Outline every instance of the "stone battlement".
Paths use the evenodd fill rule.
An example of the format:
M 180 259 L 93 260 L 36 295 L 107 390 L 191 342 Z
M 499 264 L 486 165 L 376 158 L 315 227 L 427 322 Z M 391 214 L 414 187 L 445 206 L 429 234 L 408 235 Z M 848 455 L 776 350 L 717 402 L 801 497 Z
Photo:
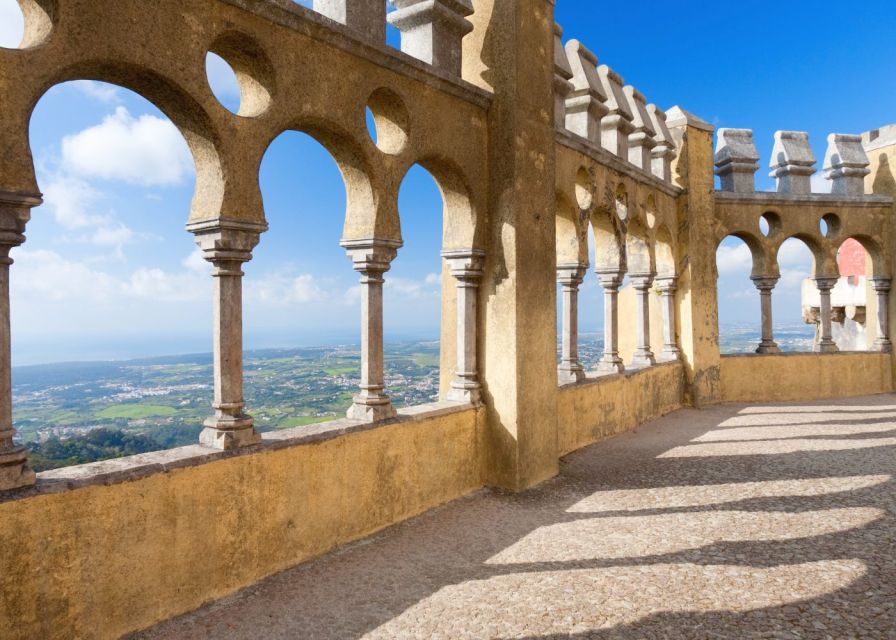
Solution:
M 812 194 L 810 177 L 818 166 L 805 132 L 777 132 L 770 166 L 778 191 L 756 192 L 754 178 L 760 163 L 749 129 L 715 129 L 680 106 L 659 107 L 555 24 L 552 0 L 394 0 L 388 14 L 383 0 L 315 0 L 312 10 L 284 0 L 23 0 L 26 35 L 17 49 L 0 49 L 0 406 L 0 636 L 7 638 L 114 638 L 186 611 L 279 571 L 485 486 L 520 491 L 557 475 L 561 456 L 676 409 L 736 401 L 807 400 L 893 391 L 892 301 L 896 124 L 856 136 L 832 135 L 822 164 L 832 193 Z M 8 280 L 17 276 L 8 252 L 23 243 L 32 210 L 43 202 L 31 152 L 29 124 L 34 106 L 51 87 L 76 78 L 105 81 L 129 88 L 157 105 L 184 135 L 196 163 L 196 191 L 183 221 L 213 268 L 214 401 L 199 442 L 191 447 L 34 474 L 13 430 Z M 347 191 L 341 244 L 361 283 L 361 383 L 344 420 L 315 427 L 259 435 L 243 396 L 242 266 L 269 234 L 257 171 L 270 142 L 288 130 L 303 131 L 324 145 L 340 168 Z M 444 196 L 440 401 L 397 412 L 384 388 L 383 283 L 404 242 L 397 202 L 401 180 L 415 163 L 430 171 Z M 820 326 L 819 352 L 781 356 L 773 334 L 771 298 L 779 277 L 778 248 L 792 236 L 804 241 L 813 253 Z M 755 320 L 763 335 L 755 356 L 721 357 L 719 350 L 716 249 L 728 235 L 743 239 L 752 253 L 752 280 L 761 294 Z M 867 333 L 873 350 L 841 354 L 831 332 L 831 292 L 839 278 L 837 250 L 850 237 L 870 256 Z M 577 356 L 580 284 L 589 276 L 600 281 L 604 300 L 604 352 L 596 371 L 586 371 Z M 222 56 L 235 71 L 242 92 L 238 114 L 221 106 L 207 83 L 205 60 L 209 51 Z M 386 22 L 401 31 L 400 51 L 385 45 Z M 368 134 L 364 110 L 372 111 L 377 136 Z

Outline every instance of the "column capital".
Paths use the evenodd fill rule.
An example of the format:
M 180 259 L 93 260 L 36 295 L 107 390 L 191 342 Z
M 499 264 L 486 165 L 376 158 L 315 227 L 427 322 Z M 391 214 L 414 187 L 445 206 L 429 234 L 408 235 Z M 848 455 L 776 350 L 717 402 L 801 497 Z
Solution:
M 676 292 L 678 284 L 678 276 L 672 275 L 659 275 L 654 279 L 661 294 L 673 294 Z
M 825 276 L 823 277 L 815 277 L 814 279 L 816 286 L 819 290 L 824 292 L 829 291 L 835 287 L 839 279 L 838 277 L 833 277 Z
M 43 201 L 41 193 L 31 193 L 0 189 L 0 255 L 6 257 L 12 248 L 20 245 L 25 241 L 24 230 L 31 217 L 31 209 L 41 205 Z
M 452 274 L 457 280 L 477 282 L 481 279 L 485 255 L 485 251 L 477 249 L 457 249 L 441 251 L 441 255 L 448 263 Z
M 578 263 L 562 263 L 557 265 L 556 269 L 557 273 L 557 279 L 560 284 L 565 286 L 578 287 L 582 282 L 587 271 L 587 265 Z
M 220 218 L 210 220 L 191 223 L 186 226 L 187 230 L 194 234 L 196 242 L 203 254 L 204 259 L 215 264 L 230 262 L 249 262 L 252 258 L 252 251 L 259 241 L 261 233 L 265 232 L 268 228 L 267 224 Z
M 891 288 L 892 279 L 887 277 L 871 277 L 869 280 L 870 285 L 875 292 L 889 292 Z
M 633 287 L 637 290 L 645 290 L 651 287 L 655 278 L 655 274 L 628 274 Z
M 364 239 L 344 240 L 339 243 L 345 250 L 352 262 L 355 270 L 361 272 L 377 272 L 382 273 L 389 270 L 392 262 L 397 255 L 397 251 L 404 244 L 399 240 L 375 238 Z
M 758 276 L 750 276 L 756 288 L 763 292 L 768 292 L 775 288 L 780 276 L 771 276 L 762 275 Z
M 624 278 L 624 273 L 620 270 L 615 269 L 609 270 L 597 269 L 595 272 L 600 280 L 602 287 L 606 290 L 615 290 L 619 288 Z

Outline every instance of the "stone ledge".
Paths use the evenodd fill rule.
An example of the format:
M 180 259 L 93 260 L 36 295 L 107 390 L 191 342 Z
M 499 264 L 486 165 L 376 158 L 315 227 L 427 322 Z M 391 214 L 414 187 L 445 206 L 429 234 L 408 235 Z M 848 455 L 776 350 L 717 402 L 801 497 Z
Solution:
M 870 208 L 879 207 L 887 208 L 892 205 L 894 201 L 891 197 L 879 195 L 849 196 L 834 194 L 815 193 L 809 194 L 786 194 L 775 192 L 762 192 L 740 193 L 721 191 L 714 191 L 714 196 L 717 202 L 737 204 L 824 205 Z
M 590 371 L 586 372 L 586 378 L 580 381 L 563 384 L 557 387 L 562 390 L 591 385 L 597 385 L 620 378 L 629 379 L 649 372 L 661 368 L 665 368 L 679 366 L 683 366 L 682 361 L 660 361 L 655 364 L 650 366 L 627 368 L 624 372 L 620 373 L 611 372 L 605 373 Z
M 204 464 L 222 459 L 320 443 L 355 433 L 373 430 L 397 424 L 421 422 L 447 415 L 479 410 L 471 404 L 444 401 L 400 409 L 396 417 L 386 421 L 366 423 L 348 419 L 343 419 L 273 432 L 262 433 L 262 444 L 231 451 L 218 450 L 198 445 L 192 445 L 51 470 L 37 474 L 37 482 L 34 486 L 0 494 L 0 503 L 42 495 L 59 493 L 91 486 L 101 486 L 128 482 L 179 469 Z
M 656 176 L 639 168 L 609 151 L 576 134 L 564 129 L 556 129 L 556 143 L 578 152 L 624 175 L 642 183 L 647 184 L 671 196 L 675 197 L 683 193 L 683 189 L 660 179 Z
M 721 358 L 783 358 L 805 356 L 825 358 L 831 357 L 850 356 L 874 357 L 889 358 L 893 354 L 876 351 L 839 351 L 831 353 L 811 352 L 803 351 L 805 352 L 783 352 L 775 354 L 744 353 L 730 354 L 721 354 Z
M 382 42 L 374 42 L 361 39 L 355 31 L 291 0 L 269 0 L 262 2 L 247 0 L 218 0 L 338 48 L 348 53 L 365 59 L 381 67 L 427 84 L 485 109 L 491 105 L 493 95 L 486 90 L 462 79 L 442 71 Z

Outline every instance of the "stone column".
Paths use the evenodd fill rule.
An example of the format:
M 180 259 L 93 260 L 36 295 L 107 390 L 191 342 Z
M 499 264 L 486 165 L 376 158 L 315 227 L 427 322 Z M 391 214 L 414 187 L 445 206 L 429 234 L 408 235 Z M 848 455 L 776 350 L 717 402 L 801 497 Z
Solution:
M 598 371 L 605 373 L 623 373 L 624 365 L 619 355 L 618 302 L 618 294 L 624 275 L 618 271 L 598 271 L 597 273 L 604 291 L 604 350 L 598 365 Z
M 753 141 L 753 130 L 743 129 L 719 128 L 718 133 L 718 138 L 714 161 L 716 169 L 715 173 L 720 177 L 721 191 L 752 194 L 755 190 L 755 173 L 759 167 L 758 162 L 759 156 Z
M 481 250 L 470 249 L 442 251 L 442 256 L 447 260 L 452 274 L 457 282 L 457 300 L 456 304 L 457 316 L 457 334 L 456 343 L 457 355 L 455 379 L 451 383 L 451 388 L 447 395 L 448 400 L 478 405 L 480 401 L 480 392 L 481 386 L 478 375 L 477 354 L 477 302 L 485 252 Z
M 874 349 L 881 352 L 888 353 L 892 352 L 892 344 L 889 338 L 888 334 L 889 312 L 888 314 L 889 294 L 891 287 L 891 279 L 882 277 L 871 277 L 870 283 L 876 294 L 877 300 L 877 336 L 874 343 Z
M 837 282 L 838 278 L 821 277 L 815 279 L 816 285 L 819 291 L 820 299 L 820 313 L 821 335 L 818 347 L 818 351 L 824 353 L 838 352 L 839 350 L 832 337 L 832 322 L 831 291 Z
M 362 296 L 361 343 L 361 372 L 360 393 L 353 398 L 353 404 L 346 413 L 348 418 L 369 422 L 393 418 L 396 414 L 389 397 L 385 392 L 384 377 L 383 333 L 383 274 L 388 271 L 401 243 L 397 241 L 373 238 L 341 242 L 352 262 L 355 270 L 361 273 Z
M 401 51 L 425 62 L 440 70 L 455 76 L 460 76 L 462 69 L 462 40 L 474 27 L 467 18 L 474 12 L 471 0 L 391 0 L 395 10 L 387 15 L 388 22 L 396 27 L 401 33 Z
M 780 349 L 774 340 L 773 333 L 772 296 L 772 292 L 778 280 L 778 277 L 759 276 L 757 277 L 751 277 L 760 294 L 761 312 L 761 341 L 755 352 L 761 354 L 776 354 L 780 353 Z
M 9 280 L 10 265 L 14 262 L 8 257 L 11 249 L 25 242 L 24 229 L 30 218 L 30 209 L 42 203 L 40 195 L 0 190 L 0 490 L 7 490 L 35 484 L 36 478 L 28 463 L 26 447 L 14 443 L 15 431 L 13 426 L 12 403 L 10 311 Z
M 680 359 L 681 353 L 677 344 L 676 333 L 676 320 L 675 297 L 678 280 L 677 276 L 661 276 L 656 279 L 661 297 L 661 302 L 663 318 L 663 334 L 664 340 L 663 349 L 660 355 L 660 361 L 675 361 Z
M 204 428 L 200 435 L 200 444 L 219 449 L 229 450 L 258 444 L 261 440 L 260 434 L 255 431 L 253 417 L 244 413 L 243 378 L 242 264 L 251 260 L 253 248 L 257 245 L 261 233 L 267 229 L 267 225 L 233 220 L 216 219 L 208 221 L 189 224 L 186 229 L 193 233 L 205 259 L 213 265 L 214 290 L 213 299 L 214 310 L 213 353 L 214 381 L 214 415 L 204 421 Z
M 865 176 L 870 174 L 869 168 L 870 163 L 862 144 L 862 136 L 842 134 L 829 134 L 824 164 L 825 177 L 832 181 L 831 194 L 850 196 L 861 196 L 865 195 L 864 184 Z
M 575 263 L 557 265 L 558 280 L 562 288 L 562 318 L 561 361 L 558 367 L 558 383 L 563 384 L 578 382 L 585 378 L 584 370 L 578 359 L 578 294 L 586 269 L 586 265 Z
M 654 365 L 656 361 L 650 345 L 649 297 L 654 278 L 653 274 L 648 275 L 634 275 L 630 276 L 636 296 L 636 337 L 637 343 L 632 362 L 632 366 L 649 366 Z

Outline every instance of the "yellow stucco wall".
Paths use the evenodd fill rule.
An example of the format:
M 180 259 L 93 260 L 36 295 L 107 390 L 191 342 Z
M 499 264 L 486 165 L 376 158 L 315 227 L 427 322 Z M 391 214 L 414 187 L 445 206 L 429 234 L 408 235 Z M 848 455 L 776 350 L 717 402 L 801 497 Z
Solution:
M 684 397 L 684 372 L 681 363 L 666 363 L 631 373 L 603 376 L 560 388 L 557 398 L 558 428 L 558 443 L 561 456 L 593 443 L 630 430 L 645 422 L 680 408 Z
M 831 354 L 799 353 L 776 355 L 751 355 L 723 356 L 721 360 L 722 399 L 726 402 L 779 401 L 803 401 L 891 392 L 893 388 L 890 354 L 850 352 Z
M 264 451 L 154 474 L 137 480 L 6 501 L 0 508 L 0 638 L 38 640 L 112 638 L 190 610 L 279 571 L 479 488 L 477 410 L 468 410 L 356 432 L 320 442 Z

